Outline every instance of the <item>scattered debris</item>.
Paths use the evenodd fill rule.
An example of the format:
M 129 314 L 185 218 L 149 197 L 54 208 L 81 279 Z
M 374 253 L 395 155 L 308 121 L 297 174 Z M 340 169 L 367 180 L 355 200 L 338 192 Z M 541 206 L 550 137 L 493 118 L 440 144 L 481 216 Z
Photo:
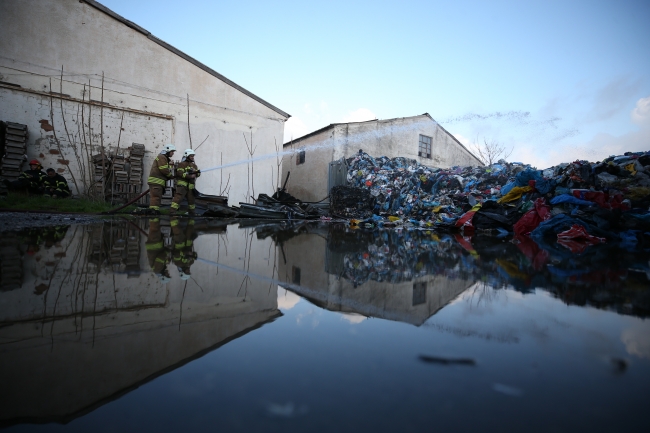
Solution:
M 459 365 L 474 366 L 476 365 L 476 361 L 472 359 L 468 358 L 446 358 L 424 355 L 419 355 L 419 359 L 423 362 L 432 364 L 449 365 Z
M 645 233 L 650 231 L 650 152 L 629 152 L 620 156 L 612 156 L 600 162 L 575 161 L 540 170 L 525 164 L 501 161 L 486 167 L 467 167 L 435 168 L 419 165 L 416 160 L 404 158 L 373 157 L 361 152 L 348 160 L 348 186 L 332 188 L 332 215 L 350 219 L 350 225 L 355 227 L 384 226 L 396 226 L 459 230 L 469 234 L 475 230 L 490 231 L 503 236 L 514 234 L 517 239 L 529 236 L 538 240 L 559 223 L 558 230 L 552 229 L 556 239 L 573 253 L 582 253 L 588 247 L 605 241 L 633 245 L 640 243 Z

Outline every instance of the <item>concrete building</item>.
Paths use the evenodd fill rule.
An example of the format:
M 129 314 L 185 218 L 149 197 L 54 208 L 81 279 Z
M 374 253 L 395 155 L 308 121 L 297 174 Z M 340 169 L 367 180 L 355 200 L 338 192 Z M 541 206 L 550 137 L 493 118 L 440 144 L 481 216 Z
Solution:
M 152 161 L 165 143 L 173 143 L 180 151 L 173 159 L 180 159 L 180 153 L 192 143 L 194 148 L 205 142 L 198 150 L 196 159 L 200 169 L 230 164 L 229 168 L 203 173 L 196 187 L 206 194 L 228 194 L 231 203 L 249 201 L 253 188 L 257 192 L 272 192 L 270 181 L 278 172 L 275 158 L 254 162 L 254 185 L 250 186 L 245 161 L 250 158 L 248 146 L 257 146 L 254 156 L 277 153 L 276 144 L 281 142 L 288 114 L 97 2 L 90 0 L 22 0 L 0 2 L 0 120 L 25 124 L 29 127 L 27 157 L 41 159 L 45 168 L 53 167 L 66 178 L 74 191 L 87 189 L 91 183 L 88 164 L 91 155 L 100 153 L 102 148 L 110 155 L 137 142 L 146 145 L 143 177 L 145 182 Z
M 290 171 L 290 180 L 287 187 L 289 193 L 304 201 L 318 201 L 328 196 L 330 188 L 338 183 L 333 184 L 333 180 L 343 175 L 344 167 L 335 162 L 343 158 L 350 158 L 361 149 L 372 156 L 403 157 L 417 160 L 419 164 L 432 167 L 470 166 L 483 165 L 476 157 L 427 113 L 418 116 L 361 122 L 331 124 L 323 128 L 284 144 L 283 180 Z

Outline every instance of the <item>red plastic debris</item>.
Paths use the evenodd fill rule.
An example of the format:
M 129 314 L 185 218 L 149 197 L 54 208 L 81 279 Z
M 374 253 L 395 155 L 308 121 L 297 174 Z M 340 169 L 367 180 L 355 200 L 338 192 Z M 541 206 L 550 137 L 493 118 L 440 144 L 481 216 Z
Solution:
M 590 235 L 582 225 L 574 224 L 570 229 L 557 234 L 558 243 L 567 248 L 573 253 L 581 253 L 585 251 L 588 246 L 606 242 L 606 239 Z
M 513 229 L 516 236 L 525 235 L 530 234 L 541 222 L 551 218 L 550 208 L 546 203 L 543 198 L 538 198 L 534 204 L 534 208 L 530 210 L 525 214 L 520 219 L 514 226 Z

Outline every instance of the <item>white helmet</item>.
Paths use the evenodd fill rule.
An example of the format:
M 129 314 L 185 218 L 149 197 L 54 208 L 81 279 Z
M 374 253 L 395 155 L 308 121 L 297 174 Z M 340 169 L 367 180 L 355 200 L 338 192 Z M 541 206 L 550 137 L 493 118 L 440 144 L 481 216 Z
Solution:
M 191 277 L 191 275 L 186 273 L 182 271 L 180 271 L 179 274 L 180 279 L 185 281 L 190 279 Z
M 163 153 L 167 153 L 176 151 L 176 149 L 174 145 L 172 144 L 166 144 L 163 148 Z
M 191 155 L 195 155 L 197 153 L 191 149 L 186 149 L 183 154 L 183 157 L 186 158 Z

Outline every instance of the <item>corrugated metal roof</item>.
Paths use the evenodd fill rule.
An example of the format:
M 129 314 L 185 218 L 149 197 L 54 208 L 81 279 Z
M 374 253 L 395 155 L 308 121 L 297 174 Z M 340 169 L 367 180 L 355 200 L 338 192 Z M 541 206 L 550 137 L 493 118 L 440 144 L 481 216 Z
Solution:
M 287 118 L 292 116 L 247 90 L 195 59 L 160 39 L 154 36 L 147 30 L 130 21 L 98 2 L 93 0 L 80 0 L 105 13 L 111 17 L 146 36 L 147 38 L 182 58 L 215 77 L 276 112 L 281 115 Z

